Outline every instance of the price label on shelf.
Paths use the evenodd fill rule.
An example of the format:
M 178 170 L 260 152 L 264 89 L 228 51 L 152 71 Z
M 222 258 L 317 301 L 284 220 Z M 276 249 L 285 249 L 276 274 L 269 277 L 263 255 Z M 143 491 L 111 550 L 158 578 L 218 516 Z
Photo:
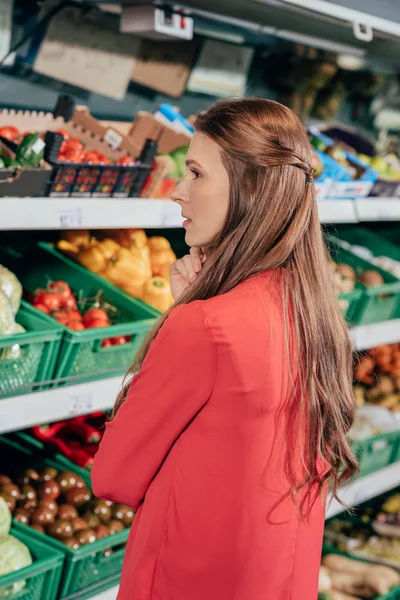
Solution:
M 83 223 L 82 209 L 79 207 L 73 207 L 67 208 L 58 209 L 58 220 L 60 227 L 65 229 L 72 228 L 72 229 L 82 227 Z
M 71 416 L 89 413 L 94 411 L 94 405 L 93 396 L 90 392 L 85 394 L 78 394 L 69 396 L 69 413 Z

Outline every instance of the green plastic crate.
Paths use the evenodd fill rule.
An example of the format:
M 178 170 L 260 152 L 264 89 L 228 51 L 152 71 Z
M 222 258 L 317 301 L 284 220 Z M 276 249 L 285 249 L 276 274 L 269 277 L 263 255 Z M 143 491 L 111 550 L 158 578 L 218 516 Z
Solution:
M 101 585 L 104 579 L 105 589 L 113 586 L 109 582 L 120 576 L 125 552 L 125 547 L 129 534 L 129 529 L 74 550 L 69 548 L 60 542 L 25 525 L 13 521 L 14 529 L 22 532 L 36 540 L 45 542 L 47 546 L 53 549 L 56 554 L 61 553 L 64 559 L 63 571 L 59 591 L 57 598 L 61 600 L 75 594 L 77 599 L 87 598 L 87 588 Z M 60 471 L 65 470 L 65 465 L 35 450 L 24 442 L 17 441 L 12 435 L 2 435 L 0 439 L 0 463 L 9 467 L 3 470 L 4 474 L 10 475 L 15 474 L 28 467 L 40 470 L 46 466 L 52 466 Z M 103 556 L 103 551 L 111 548 L 114 552 L 109 556 Z M 79 471 L 73 466 L 70 470 L 75 473 Z
M 390 273 L 376 266 L 345 248 L 339 247 L 335 244 L 335 240 L 331 237 L 331 253 L 335 261 L 348 264 L 357 272 L 368 270 L 375 270 L 381 274 L 385 283 L 379 286 L 365 286 L 361 284 L 363 293 L 354 318 L 354 325 L 365 325 L 385 321 L 396 318 L 400 316 L 400 280 Z
M 352 444 L 360 465 L 360 477 L 366 476 L 383 468 L 395 462 L 399 459 L 400 445 L 400 430 L 378 435 L 364 440 L 354 441 Z M 400 462 L 399 467 L 400 470 Z
M 85 297 L 94 297 L 100 289 L 104 291 L 102 299 L 118 309 L 118 324 L 114 324 L 109 327 L 79 331 L 72 331 L 61 325 L 63 332 L 63 338 L 54 378 L 78 382 L 83 382 L 124 373 L 132 365 L 136 353 L 160 313 L 148 305 L 125 294 L 107 282 L 55 251 L 49 244 L 41 243 L 21 250 L 6 248 L 3 263 L 18 276 L 26 293 L 47 285 L 48 280 L 65 280 L 75 292 L 82 292 Z M 102 348 L 101 343 L 105 339 L 119 336 L 132 336 L 129 343 Z M 28 251 L 30 254 L 29 261 L 23 259 Z M 31 264 L 39 264 L 40 268 L 32 268 Z M 54 322 L 50 317 L 44 315 L 49 321 Z
M 16 316 L 16 321 L 25 328 L 27 332 L 6 336 L 0 336 L 0 397 L 9 396 L 22 393 L 28 393 L 36 389 L 42 389 L 47 386 L 33 385 L 51 380 L 54 374 L 63 331 L 59 324 L 55 320 L 51 321 L 22 300 L 20 308 Z M 12 354 L 14 345 L 20 345 L 20 355 L 15 358 Z
M 7 575 L 0 576 L 0 596 L 3 597 L 4 591 L 7 590 L 12 593 L 7 594 L 8 600 L 56 600 L 62 571 L 63 560 L 64 560 L 63 554 L 55 550 L 43 540 L 38 540 L 35 536 L 31 536 L 30 532 L 25 532 L 16 527 L 12 527 L 10 533 L 27 546 L 31 554 L 33 561 L 31 565 Z M 18 586 L 12 591 L 13 585 L 21 582 L 25 582 L 24 588 L 18 590 Z
M 341 294 L 337 297 L 339 302 L 344 302 L 346 306 L 342 307 L 342 312 L 349 326 L 350 325 L 357 325 L 357 315 L 358 317 L 360 303 L 362 299 L 363 294 L 363 290 L 360 284 L 356 283 L 354 290 L 350 292 Z
M 355 557 L 348 553 L 342 551 L 334 547 L 324 544 L 322 553 L 323 555 L 330 554 L 337 554 L 341 556 L 362 562 L 369 562 L 358 557 Z M 382 596 L 377 597 L 373 600 L 400 600 L 400 586 L 396 586 L 398 587 L 393 588 L 389 594 Z

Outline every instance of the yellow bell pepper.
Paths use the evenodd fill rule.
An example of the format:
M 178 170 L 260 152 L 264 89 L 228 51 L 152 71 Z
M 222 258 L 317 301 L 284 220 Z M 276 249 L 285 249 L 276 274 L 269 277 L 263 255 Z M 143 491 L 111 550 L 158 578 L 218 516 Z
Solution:
M 148 245 L 149 247 L 151 252 L 157 252 L 161 250 L 166 250 L 171 249 L 171 247 L 170 243 L 167 239 L 167 238 L 159 236 L 153 236 L 148 239 Z
M 176 261 L 176 256 L 171 248 L 167 249 L 161 249 L 157 251 L 152 251 L 150 256 L 151 260 L 152 271 L 154 276 L 165 276 L 169 271 L 170 266 Z
M 57 249 L 61 252 L 66 255 L 70 258 L 77 260 L 80 251 L 79 247 L 65 240 L 59 240 L 56 245 Z
M 89 270 L 93 272 L 98 274 L 102 272 L 107 266 L 108 261 L 104 253 L 99 244 L 96 244 L 80 251 L 77 257 L 77 261 L 83 266 Z
M 61 237 L 60 238 L 80 248 L 85 248 L 90 244 L 91 240 L 90 234 L 88 230 L 69 230 L 62 232 Z
M 146 247 L 148 242 L 146 234 L 144 230 L 140 229 L 125 229 L 121 230 L 117 230 L 114 236 L 110 236 L 122 246 L 129 249 L 142 249 Z
M 144 282 L 151 276 L 151 269 L 147 263 L 131 255 L 129 250 L 120 247 L 109 260 L 107 266 L 101 273 L 101 275 L 128 293 L 137 297 L 140 297 Z
M 143 287 L 141 299 L 161 312 L 165 312 L 174 304 L 174 300 L 172 296 L 170 285 L 167 279 L 160 277 L 152 277 L 146 281 Z

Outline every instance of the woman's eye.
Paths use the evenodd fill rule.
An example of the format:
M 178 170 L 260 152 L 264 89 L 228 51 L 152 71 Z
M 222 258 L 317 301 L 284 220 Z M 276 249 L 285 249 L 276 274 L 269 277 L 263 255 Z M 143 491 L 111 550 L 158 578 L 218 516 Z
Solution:
M 197 179 L 199 178 L 201 174 L 195 169 L 190 169 L 190 170 L 193 174 L 194 175 L 193 179 Z

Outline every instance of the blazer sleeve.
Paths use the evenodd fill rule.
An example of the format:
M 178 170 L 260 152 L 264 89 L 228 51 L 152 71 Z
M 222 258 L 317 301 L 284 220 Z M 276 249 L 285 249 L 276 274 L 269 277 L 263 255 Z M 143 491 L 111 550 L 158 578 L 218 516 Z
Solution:
M 91 474 L 93 493 L 100 498 L 125 504 L 136 510 L 141 503 L 152 481 L 175 442 L 186 427 L 208 401 L 213 388 L 216 370 L 216 350 L 212 332 L 200 302 L 177 307 L 173 310 L 152 344 L 140 371 L 134 378 L 127 396 L 113 421 L 109 422 L 94 461 Z

